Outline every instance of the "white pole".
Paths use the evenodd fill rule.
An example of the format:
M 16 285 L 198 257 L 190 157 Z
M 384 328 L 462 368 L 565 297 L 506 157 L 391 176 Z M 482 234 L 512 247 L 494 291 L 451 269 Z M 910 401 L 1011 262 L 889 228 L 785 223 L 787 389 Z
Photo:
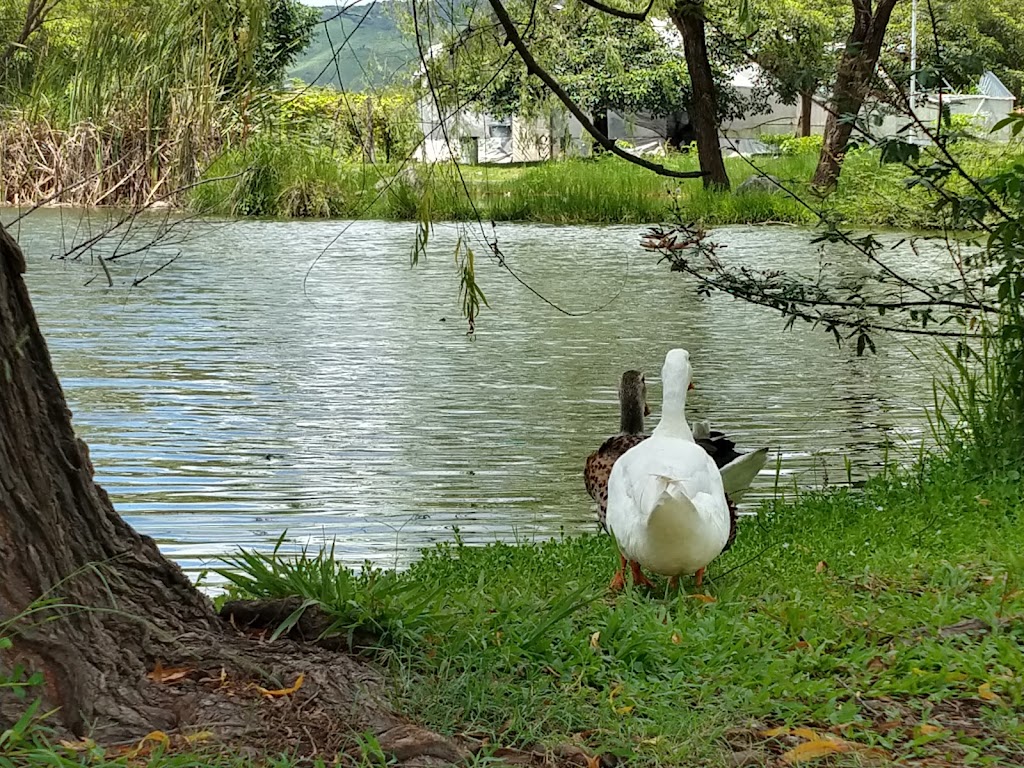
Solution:
M 916 106 L 916 94 L 917 76 L 916 72 L 917 66 L 917 33 L 916 29 L 917 15 L 917 0 L 913 0 L 912 5 L 911 32 L 911 58 L 910 65 L 912 71 L 910 85 L 910 105 L 913 111 Z

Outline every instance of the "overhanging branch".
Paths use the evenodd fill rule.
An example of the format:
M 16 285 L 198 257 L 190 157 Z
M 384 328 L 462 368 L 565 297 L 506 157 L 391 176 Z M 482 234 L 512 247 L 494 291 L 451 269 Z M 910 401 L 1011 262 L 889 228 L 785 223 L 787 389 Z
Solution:
M 580 0 L 583 4 L 593 8 L 601 12 L 620 18 L 639 21 L 645 21 L 653 6 L 655 0 L 650 0 L 645 10 L 641 12 L 633 12 L 621 10 L 604 4 L 596 0 Z
M 529 73 L 539 78 L 580 123 L 584 130 L 609 152 L 625 160 L 662 176 L 677 178 L 699 178 L 705 175 L 702 171 L 676 171 L 633 155 L 620 148 L 614 141 L 596 128 L 589 118 L 564 90 L 560 85 L 536 60 L 522 39 L 501 0 L 489 0 L 491 6 L 508 39 L 516 50 L 526 66 Z

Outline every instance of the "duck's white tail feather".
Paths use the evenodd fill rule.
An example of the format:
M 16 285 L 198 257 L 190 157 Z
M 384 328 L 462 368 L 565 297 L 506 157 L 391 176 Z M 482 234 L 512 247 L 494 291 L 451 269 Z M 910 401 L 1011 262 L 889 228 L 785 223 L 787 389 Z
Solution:
M 749 487 L 753 480 L 764 466 L 767 460 L 768 448 L 766 447 L 744 454 L 720 469 L 724 489 L 726 494 L 735 502 L 739 500 Z

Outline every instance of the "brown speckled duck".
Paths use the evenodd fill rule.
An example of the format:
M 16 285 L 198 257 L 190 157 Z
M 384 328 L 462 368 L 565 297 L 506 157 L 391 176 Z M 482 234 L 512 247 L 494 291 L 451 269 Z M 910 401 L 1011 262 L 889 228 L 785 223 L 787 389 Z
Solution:
M 646 383 L 643 374 L 636 370 L 627 370 L 621 377 L 619 387 L 620 415 L 620 432 L 605 440 L 600 447 L 587 457 L 584 473 L 585 487 L 598 506 L 598 519 L 602 529 L 606 529 L 607 485 L 611 469 L 618 458 L 628 450 L 648 437 L 644 432 L 644 419 L 650 412 L 646 397 Z

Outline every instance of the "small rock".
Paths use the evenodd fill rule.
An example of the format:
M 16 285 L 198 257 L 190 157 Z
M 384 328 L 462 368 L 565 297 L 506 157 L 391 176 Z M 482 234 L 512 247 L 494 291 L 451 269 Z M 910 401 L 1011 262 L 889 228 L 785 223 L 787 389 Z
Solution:
M 761 175 L 748 178 L 737 188 L 736 192 L 741 193 L 753 191 L 762 192 L 779 193 L 784 191 L 781 186 L 781 182 L 777 177 L 770 175 L 759 176 Z

